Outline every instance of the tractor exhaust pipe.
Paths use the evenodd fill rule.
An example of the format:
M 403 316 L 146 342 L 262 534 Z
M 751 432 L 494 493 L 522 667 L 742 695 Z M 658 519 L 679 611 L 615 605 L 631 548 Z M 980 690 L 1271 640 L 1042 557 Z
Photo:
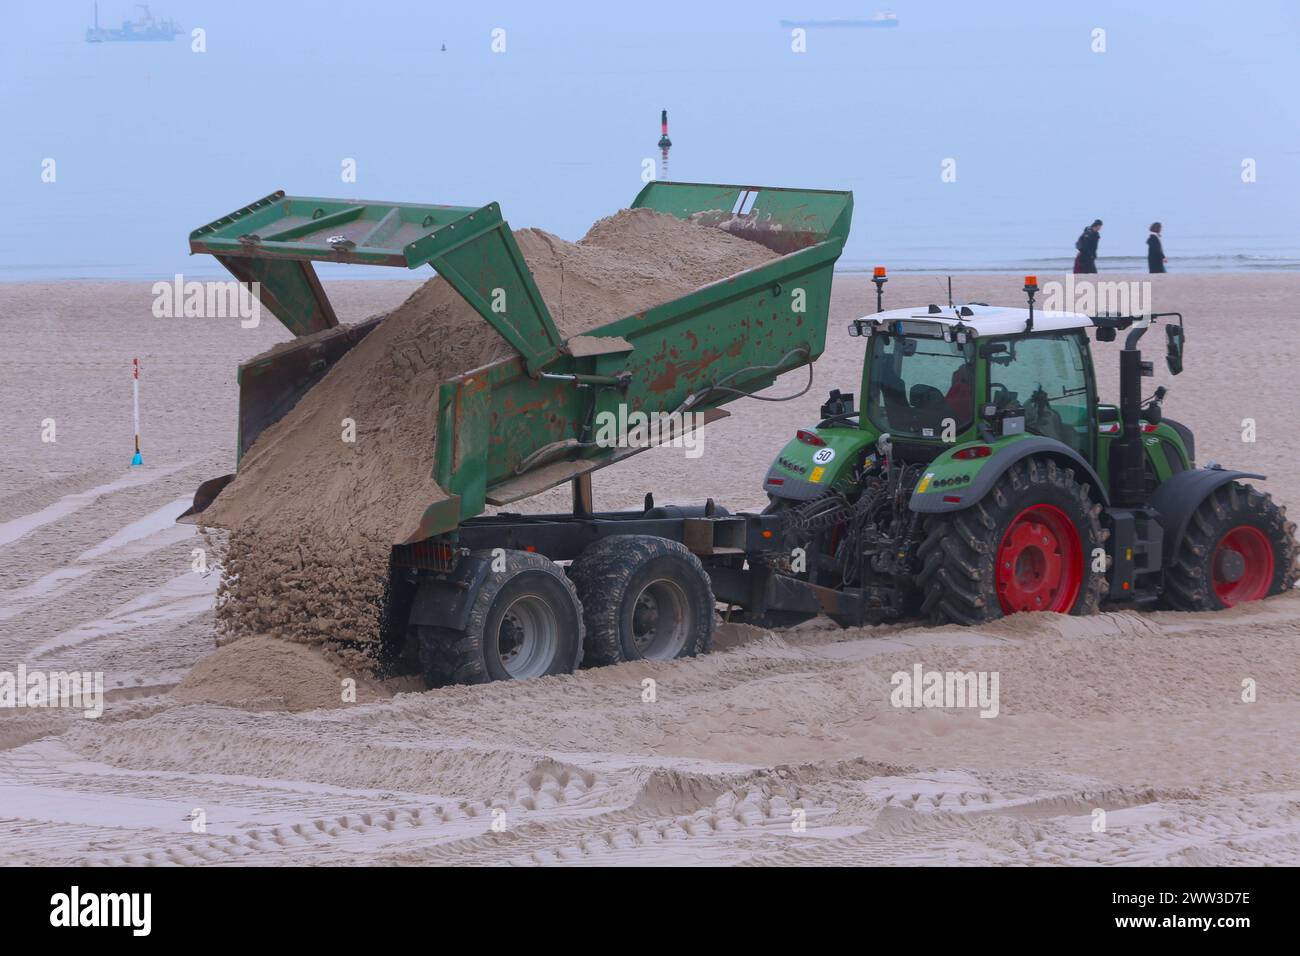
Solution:
M 1112 469 L 1112 496 L 1118 506 L 1125 507 L 1138 507 L 1146 502 L 1144 473 L 1145 455 L 1142 442 L 1141 417 L 1142 406 L 1141 395 L 1142 377 L 1153 375 L 1153 365 L 1143 361 L 1137 344 L 1146 331 L 1146 326 L 1130 329 L 1126 337 L 1124 349 L 1120 352 L 1120 416 L 1123 432 L 1112 453 L 1115 463 Z

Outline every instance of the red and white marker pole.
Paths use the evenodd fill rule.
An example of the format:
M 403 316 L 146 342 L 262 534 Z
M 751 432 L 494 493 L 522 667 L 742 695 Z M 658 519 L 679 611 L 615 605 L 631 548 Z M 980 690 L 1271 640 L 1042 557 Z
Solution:
M 661 175 L 666 181 L 668 178 L 668 166 L 669 150 L 672 144 L 668 134 L 668 122 L 667 113 L 666 109 L 661 111 L 661 137 L 658 144 L 661 150 Z
M 140 447 L 139 385 L 139 357 L 133 359 L 132 373 L 133 377 L 133 413 L 135 444 L 135 450 L 131 463 L 131 467 L 142 466 L 143 462 Z

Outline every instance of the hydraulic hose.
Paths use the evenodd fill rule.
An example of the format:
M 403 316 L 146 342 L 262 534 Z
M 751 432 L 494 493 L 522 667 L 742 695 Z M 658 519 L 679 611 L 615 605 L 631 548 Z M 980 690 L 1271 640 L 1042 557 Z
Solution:
M 804 388 L 792 395 L 775 397 L 762 396 L 750 391 L 730 387 L 723 384 L 739 375 L 752 372 L 773 371 L 780 369 L 792 356 L 800 354 L 811 357 L 810 349 L 802 345 L 788 352 L 775 364 L 764 366 L 752 366 L 736 370 L 698 392 L 689 395 L 672 414 L 678 414 L 687 410 L 697 404 L 706 396 L 715 391 L 727 392 L 739 397 L 745 397 L 768 402 L 780 402 L 792 400 L 805 394 L 811 389 L 814 379 L 812 361 L 807 362 L 809 372 L 808 381 Z

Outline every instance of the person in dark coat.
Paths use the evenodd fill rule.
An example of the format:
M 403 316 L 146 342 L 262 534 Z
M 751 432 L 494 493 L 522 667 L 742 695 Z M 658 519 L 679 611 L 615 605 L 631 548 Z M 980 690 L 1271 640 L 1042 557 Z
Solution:
M 1148 265 L 1150 273 L 1165 273 L 1167 260 L 1164 254 L 1161 234 L 1162 226 L 1160 222 L 1153 222 L 1150 227 L 1150 233 L 1147 239 L 1148 253 Z
M 1103 223 L 1099 218 L 1085 229 L 1076 242 L 1077 255 L 1075 260 L 1073 272 L 1077 274 L 1097 274 L 1096 261 L 1101 230 Z

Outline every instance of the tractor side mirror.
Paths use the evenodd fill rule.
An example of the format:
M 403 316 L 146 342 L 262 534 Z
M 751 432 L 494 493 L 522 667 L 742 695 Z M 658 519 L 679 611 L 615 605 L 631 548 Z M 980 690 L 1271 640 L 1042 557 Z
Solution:
M 853 393 L 843 393 L 838 389 L 831 389 L 828 399 L 821 407 L 820 412 L 822 419 L 827 419 L 855 415 Z
M 1171 375 L 1179 375 L 1183 369 L 1183 349 L 1185 338 L 1184 330 L 1181 326 L 1167 325 L 1165 328 L 1167 340 L 1166 364 Z
M 1004 366 L 1011 364 L 1013 358 L 1006 343 L 986 343 L 981 348 L 981 356 L 990 361 L 991 363 Z

